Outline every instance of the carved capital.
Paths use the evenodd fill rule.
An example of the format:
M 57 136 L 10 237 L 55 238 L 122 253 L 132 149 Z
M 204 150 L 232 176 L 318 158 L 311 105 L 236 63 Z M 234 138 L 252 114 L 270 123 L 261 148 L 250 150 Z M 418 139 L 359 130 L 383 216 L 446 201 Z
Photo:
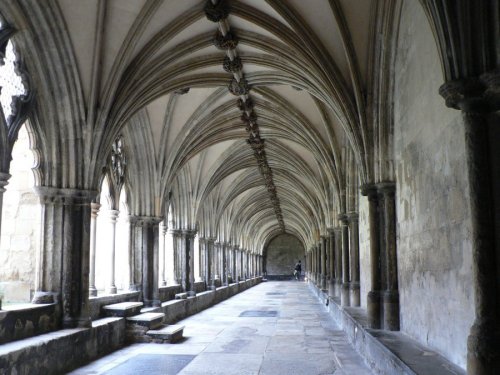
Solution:
M 376 183 L 377 190 L 379 194 L 384 196 L 385 197 L 394 197 L 396 188 L 396 186 L 394 182 L 381 182 L 377 184 Z
M 136 217 L 135 225 L 138 227 L 142 227 L 158 225 L 163 219 L 162 217 L 150 216 L 136 216 L 135 219 Z
M 485 90 L 485 86 L 478 78 L 467 78 L 464 79 L 449 81 L 443 84 L 439 89 L 439 93 L 445 100 L 446 106 L 452 108 L 462 110 L 466 112 L 483 112 L 488 110 L 488 106 L 483 96 Z
M 7 173 L 1 173 L 0 171 L 0 193 L 4 193 L 6 191 L 4 187 L 8 185 L 9 178 L 10 180 L 11 175 Z
M 91 203 L 95 198 L 98 194 L 98 191 L 90 190 L 68 189 L 43 186 L 38 186 L 34 187 L 35 193 L 40 197 L 41 204 L 53 204 L 76 205 L 86 205 Z

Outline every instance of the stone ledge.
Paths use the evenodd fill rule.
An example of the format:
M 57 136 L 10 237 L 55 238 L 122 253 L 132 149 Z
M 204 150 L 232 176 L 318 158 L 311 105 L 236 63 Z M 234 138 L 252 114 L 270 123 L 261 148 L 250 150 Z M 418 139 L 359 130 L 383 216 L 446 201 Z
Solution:
M 370 369 L 376 373 L 406 375 L 466 375 L 465 371 L 431 349 L 424 346 L 401 332 L 369 329 L 367 325 L 367 319 L 365 309 L 353 307 L 340 307 L 340 301 L 336 298 L 330 299 L 326 294 L 310 282 L 309 286 L 324 305 L 329 300 L 328 310 L 336 322 L 343 330 L 356 350 L 364 359 Z
M 183 335 L 184 325 L 169 325 L 165 327 L 157 330 L 150 330 L 146 332 L 146 335 L 150 336 L 154 339 L 173 343 L 182 339 Z
M 118 303 L 104 306 L 102 308 L 105 312 L 107 316 L 116 317 L 127 317 L 139 314 L 144 303 L 140 302 L 122 302 Z

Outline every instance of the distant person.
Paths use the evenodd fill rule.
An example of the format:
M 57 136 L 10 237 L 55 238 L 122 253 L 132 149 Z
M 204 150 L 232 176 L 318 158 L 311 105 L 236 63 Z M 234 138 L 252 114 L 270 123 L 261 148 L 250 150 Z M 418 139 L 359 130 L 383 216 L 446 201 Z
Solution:
M 294 275 L 296 279 L 296 280 L 300 280 L 301 276 L 301 272 L 302 268 L 300 259 L 296 265 L 295 264 L 294 271 Z

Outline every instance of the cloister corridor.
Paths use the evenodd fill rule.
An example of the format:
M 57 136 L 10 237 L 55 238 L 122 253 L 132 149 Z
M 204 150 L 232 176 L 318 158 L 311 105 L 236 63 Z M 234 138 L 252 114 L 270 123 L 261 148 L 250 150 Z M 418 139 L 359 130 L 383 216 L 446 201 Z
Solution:
M 69 374 L 76 375 L 105 374 L 113 375 L 154 374 L 171 375 L 177 374 L 190 375 L 200 374 L 207 375 L 280 375 L 324 375 L 328 374 L 343 375 L 367 375 L 371 373 L 364 364 L 362 359 L 348 343 L 345 335 L 329 315 L 326 308 L 313 293 L 307 282 L 287 281 L 276 282 L 270 281 L 261 283 L 254 287 L 189 318 L 182 320 L 179 324 L 185 325 L 184 338 L 181 342 L 169 344 L 134 344 L 102 358 Z

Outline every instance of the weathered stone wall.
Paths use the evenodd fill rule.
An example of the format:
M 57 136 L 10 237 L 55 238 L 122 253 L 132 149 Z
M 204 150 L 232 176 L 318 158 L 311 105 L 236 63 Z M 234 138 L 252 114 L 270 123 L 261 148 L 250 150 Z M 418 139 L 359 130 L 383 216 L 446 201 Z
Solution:
M 395 66 L 394 125 L 395 164 L 397 185 L 396 195 L 397 209 L 398 268 L 401 311 L 401 329 L 419 341 L 434 348 L 463 368 L 466 362 L 466 344 L 469 328 L 473 320 L 473 299 L 471 267 L 471 249 L 468 189 L 466 173 L 464 134 L 460 112 L 446 108 L 443 100 L 438 93 L 439 86 L 444 82 L 435 42 L 427 19 L 418 1 L 406 0 L 403 5 L 397 56 Z
M 0 245 L 0 292 L 3 296 L 4 303 L 16 303 L 29 302 L 34 289 L 35 265 L 35 252 L 38 245 L 41 214 L 39 200 L 33 191 L 34 177 L 31 169 L 35 163 L 33 153 L 30 149 L 28 134 L 25 127 L 22 127 L 12 153 L 13 159 L 10 166 L 11 177 L 4 193 L 2 212 L 2 223 Z
M 266 249 L 265 254 L 266 252 L 265 268 L 267 272 L 267 275 L 293 275 L 294 267 L 298 260 L 301 260 L 302 264 L 302 271 L 305 271 L 304 249 L 302 244 L 295 236 L 287 234 L 282 234 L 271 240 Z
M 369 221 L 368 198 L 360 195 L 359 198 L 359 241 L 360 273 L 360 286 L 361 306 L 366 308 L 367 304 L 367 295 L 371 288 L 371 272 L 370 252 Z

